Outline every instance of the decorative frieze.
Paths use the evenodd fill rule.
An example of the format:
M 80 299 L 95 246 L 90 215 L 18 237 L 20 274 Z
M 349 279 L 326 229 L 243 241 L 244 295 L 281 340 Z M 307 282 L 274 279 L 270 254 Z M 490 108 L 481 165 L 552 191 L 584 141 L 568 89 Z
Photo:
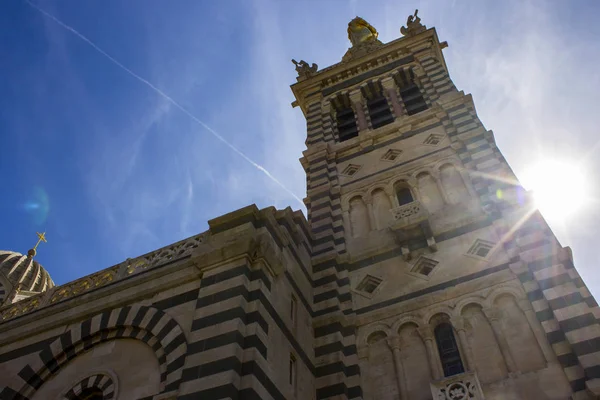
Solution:
M 129 259 L 119 264 L 84 277 L 30 297 L 4 307 L 0 309 L 0 323 L 45 307 L 80 295 L 105 286 L 141 272 L 186 258 L 201 244 L 206 240 L 209 232 L 200 234 L 141 256 L 133 259 Z

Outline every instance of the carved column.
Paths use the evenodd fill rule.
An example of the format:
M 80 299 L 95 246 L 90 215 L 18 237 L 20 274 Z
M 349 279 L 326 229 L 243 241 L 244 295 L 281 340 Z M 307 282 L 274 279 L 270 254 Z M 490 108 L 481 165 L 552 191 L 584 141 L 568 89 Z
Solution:
M 396 118 L 400 117 L 403 115 L 405 115 L 404 108 L 398 97 L 396 90 L 396 85 L 394 79 L 391 77 L 386 77 L 381 80 L 381 83 L 384 89 L 386 97 L 390 102 L 392 107 L 393 112 Z
M 440 380 L 443 376 L 441 365 L 436 347 L 434 343 L 434 339 L 433 334 L 429 326 L 418 328 L 418 332 L 425 344 L 426 350 L 428 357 L 431 372 L 433 380 Z
M 476 366 L 474 360 L 471 348 L 467 338 L 466 331 L 466 320 L 462 317 L 457 317 L 459 318 L 452 319 L 451 323 L 457 332 L 459 337 L 460 345 L 464 353 L 465 359 L 465 371 L 475 371 Z
M 545 334 L 537 318 L 530 302 L 526 299 L 518 300 L 518 305 L 524 313 L 528 321 L 530 327 L 542 352 L 547 363 L 552 363 L 557 361 L 556 356 L 553 350 L 548 342 Z
M 401 400 L 409 400 L 407 388 L 406 379 L 402 362 L 400 349 L 401 345 L 399 336 L 388 338 L 388 344 L 392 351 L 393 355 L 397 382 L 399 395 Z
M 352 91 L 349 95 L 351 103 L 356 115 L 357 120 L 357 124 L 360 132 L 368 130 L 368 126 L 364 109 L 364 100 L 362 94 L 361 89 Z
M 490 322 L 494 335 L 499 346 L 509 372 L 516 372 L 517 370 L 516 365 L 514 361 L 507 341 L 503 333 L 501 324 L 502 314 L 502 310 L 495 308 L 484 308 L 483 311 L 487 318 Z

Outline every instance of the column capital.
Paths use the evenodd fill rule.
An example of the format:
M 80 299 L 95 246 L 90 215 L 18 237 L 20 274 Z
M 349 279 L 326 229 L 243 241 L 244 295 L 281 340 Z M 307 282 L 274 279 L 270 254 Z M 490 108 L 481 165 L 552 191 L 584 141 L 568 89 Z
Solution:
M 503 312 L 501 309 L 494 307 L 489 307 L 487 308 L 483 308 L 482 310 L 486 317 L 491 321 L 499 321 L 501 320 L 503 316 Z
M 433 340 L 433 333 L 430 327 L 428 326 L 424 326 L 417 329 L 418 333 L 422 339 L 422 340 L 427 341 Z
M 396 349 L 400 350 L 402 346 L 401 339 L 400 337 L 396 335 L 397 336 L 392 336 L 387 338 L 387 343 L 390 348 L 390 349 L 394 350 Z
M 455 317 L 451 319 L 451 323 L 454 328 L 457 332 L 460 331 L 466 331 L 467 323 L 466 319 L 463 317 Z

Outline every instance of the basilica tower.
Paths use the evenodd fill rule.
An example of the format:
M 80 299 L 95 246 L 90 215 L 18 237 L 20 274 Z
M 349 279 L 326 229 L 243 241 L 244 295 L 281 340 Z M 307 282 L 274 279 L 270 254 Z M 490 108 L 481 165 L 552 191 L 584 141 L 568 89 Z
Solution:
M 595 396 L 596 377 L 600 373 L 598 307 L 574 268 L 570 248 L 562 248 L 519 184 L 495 143 L 494 136 L 478 119 L 472 97 L 457 89 L 450 78 L 442 50 L 449 45 L 440 41 L 434 28 L 426 29 L 415 12 L 401 29 L 402 37 L 386 44 L 379 41 L 377 30 L 358 16 L 347 25 L 351 46 L 339 63 L 319 70 L 316 64 L 295 61 L 298 78 L 292 90 L 307 122 L 306 149 L 301 160 L 307 176 L 306 208 L 313 238 L 314 336 L 317 398 L 417 399 L 442 398 L 558 398 Z M 451 397 L 450 392 L 458 387 L 466 390 L 465 397 Z
M 0 400 L 76 399 L 103 400 L 290 399 L 440 400 L 600 399 L 600 309 L 574 267 L 570 248 L 561 246 L 517 180 L 496 145 L 493 134 L 478 119 L 471 96 L 457 89 L 451 81 L 436 30 L 424 27 L 416 13 L 409 17 L 399 39 L 383 44 L 376 29 L 358 16 L 347 25 L 351 46 L 338 64 L 319 70 L 318 65 L 294 61 L 299 78 L 291 88 L 307 121 L 306 149 L 300 159 L 307 175 L 307 220 L 301 211 L 251 205 L 210 220 L 206 231 L 57 286 L 35 258 L 35 248 L 26 254 L 0 251 Z

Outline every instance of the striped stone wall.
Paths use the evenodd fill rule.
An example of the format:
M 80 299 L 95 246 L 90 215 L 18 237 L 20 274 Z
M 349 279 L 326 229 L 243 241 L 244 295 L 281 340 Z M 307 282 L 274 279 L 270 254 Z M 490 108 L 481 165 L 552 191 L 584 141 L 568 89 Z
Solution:
M 164 312 L 152 307 L 134 305 L 106 311 L 82 322 L 69 326 L 63 334 L 42 346 L 36 357 L 17 373 L 22 382 L 12 382 L 0 392 L 0 399 L 28 399 L 69 361 L 100 343 L 116 339 L 126 338 L 140 340 L 152 348 L 159 363 L 160 375 L 160 393 L 168 393 L 177 390 L 181 382 L 182 369 L 187 347 L 186 338 L 177 322 Z
M 541 323 L 547 337 L 569 381 L 574 394 L 573 399 L 587 398 L 586 386 L 596 387 L 600 372 L 600 326 L 597 319 L 599 315 L 598 305 L 574 267 L 570 249 L 561 247 L 545 222 L 537 212 L 528 218 L 513 234 L 508 237 L 505 246 L 513 252 L 514 256 L 511 268 L 522 283 L 538 319 Z M 504 225 L 506 231 L 512 227 Z
M 30 399 L 45 382 L 57 375 L 65 364 L 99 344 L 116 339 L 133 339 L 141 341 L 153 349 L 160 368 L 160 394 L 146 398 L 228 398 L 269 399 L 312 398 L 315 392 L 314 377 L 318 372 L 314 362 L 312 324 L 312 282 L 310 264 L 311 234 L 301 213 L 271 208 L 258 210 L 254 205 L 210 221 L 211 229 L 206 241 L 185 265 L 189 269 L 191 263 L 204 272 L 202 278 L 190 281 L 163 292 L 159 288 L 147 292 L 144 283 L 135 289 L 141 293 L 150 293 L 152 299 L 108 310 L 90 318 L 67 326 L 62 334 L 6 351 L 0 345 L 0 361 L 2 368 L 25 363 L 15 374 L 19 380 L 3 381 L 0 376 L 0 399 Z M 297 381 L 291 386 L 288 380 L 288 362 L 291 355 L 297 362 Z M 297 315 L 292 319 L 289 306 L 293 295 L 297 300 Z M 143 279 L 143 272 L 132 279 Z M 19 318 L 10 322 L 17 325 Z
M 561 364 L 574 392 L 574 398 L 586 398 L 586 381 L 598 378 L 600 359 L 596 342 L 600 343 L 600 330 L 596 318 L 599 313 L 597 304 L 574 268 L 572 261 L 567 255 L 568 251 L 560 246 L 547 224 L 532 208 L 509 166 L 497 147 L 491 131 L 486 131 L 476 114 L 470 98 L 466 99 L 461 94 L 455 101 L 449 100 L 443 107 L 448 115 L 442 121 L 457 153 L 462 161 L 482 204 L 493 220 L 497 230 L 504 239 L 504 247 L 513 257 L 511 268 L 522 282 L 534 310 L 545 331 L 546 336 Z M 435 72 L 436 61 L 424 62 L 424 69 L 430 74 L 439 75 L 438 87 L 426 90 L 440 97 L 452 91 L 453 86 L 445 72 Z
M 330 105 L 316 102 L 309 106 L 307 115 L 308 147 L 304 154 L 304 162 L 307 175 L 307 197 L 306 201 L 313 248 L 311 277 L 313 290 L 312 305 L 314 344 L 313 354 L 315 362 L 314 371 L 317 399 L 334 398 L 356 398 L 362 395 L 355 341 L 355 328 L 352 322 L 353 313 L 347 269 L 340 266 L 339 258 L 346 253 L 344 227 L 342 218 L 339 183 L 335 155 L 328 151 L 328 144 L 332 143 L 335 135 Z

